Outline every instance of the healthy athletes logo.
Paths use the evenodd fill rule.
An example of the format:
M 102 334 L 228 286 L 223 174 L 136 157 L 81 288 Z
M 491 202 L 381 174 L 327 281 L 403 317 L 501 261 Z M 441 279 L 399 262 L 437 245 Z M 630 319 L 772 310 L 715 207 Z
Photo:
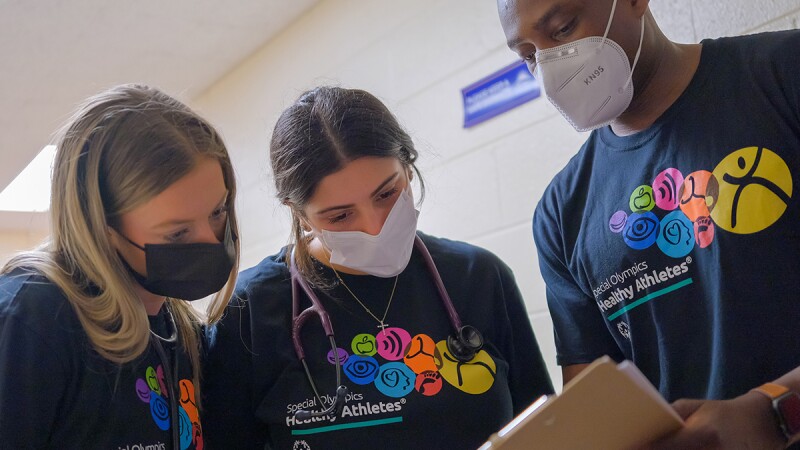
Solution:
M 673 258 L 681 258 L 689 254 L 695 245 L 705 249 L 713 243 L 717 227 L 729 232 L 740 234 L 753 234 L 768 228 L 782 216 L 792 195 L 793 189 L 791 174 L 784 160 L 771 150 L 760 147 L 747 147 L 735 151 L 726 157 L 712 171 L 698 170 L 685 176 L 676 168 L 669 168 L 659 173 L 649 185 L 642 185 L 634 189 L 628 199 L 630 214 L 622 210 L 614 212 L 607 223 L 611 232 L 619 234 L 629 247 L 636 250 L 644 250 L 655 244 L 664 254 Z M 659 219 L 658 211 L 665 211 L 665 215 Z
M 136 394 L 142 402 L 149 404 L 151 415 L 156 426 L 165 432 L 170 429 L 170 422 L 169 392 L 166 388 L 163 370 L 161 364 L 155 368 L 149 366 L 146 370 L 144 378 L 137 379 L 135 385 Z M 190 380 L 182 379 L 179 384 L 178 426 L 180 438 L 180 450 L 186 450 L 193 442 L 195 449 L 199 450 L 203 448 L 202 430 L 200 424 L 199 413 L 195 399 L 195 392 L 193 384 Z
M 720 162 L 712 173 L 719 181 L 719 195 L 716 206 L 711 213 L 711 219 L 721 228 L 732 233 L 747 234 L 755 233 L 767 228 L 780 218 L 785 211 L 792 194 L 792 177 L 786 163 L 776 154 L 767 149 L 756 147 L 749 147 L 735 151 Z
M 388 397 L 397 398 L 403 397 L 414 391 L 426 396 L 433 396 L 439 393 L 443 386 L 443 381 L 464 392 L 472 394 L 483 394 L 493 385 L 496 375 L 496 364 L 489 354 L 481 349 L 470 362 L 460 362 L 447 352 L 444 339 L 437 343 L 427 335 L 419 334 L 412 336 L 404 329 L 397 327 L 390 327 L 374 335 L 368 334 L 358 334 L 352 339 L 350 347 L 351 353 L 342 348 L 329 351 L 326 357 L 328 363 L 335 364 L 337 357 L 343 368 L 343 372 L 352 383 L 359 385 L 373 384 L 380 392 Z

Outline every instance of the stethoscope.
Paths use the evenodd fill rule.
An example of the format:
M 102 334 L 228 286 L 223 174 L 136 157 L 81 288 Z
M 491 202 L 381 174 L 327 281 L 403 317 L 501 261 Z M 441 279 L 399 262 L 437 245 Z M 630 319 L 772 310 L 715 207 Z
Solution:
M 176 323 L 170 306 L 168 303 L 165 307 L 167 311 L 167 316 L 171 329 L 171 333 L 169 337 L 165 338 L 159 335 L 151 329 L 150 332 L 152 341 L 165 372 L 169 378 L 166 388 L 170 406 L 170 424 L 173 447 L 173 449 L 180 449 L 180 430 L 177 393 L 175 388 L 178 383 L 178 362 L 176 346 L 178 332 Z M 167 353 L 161 343 L 163 342 L 170 345 L 170 358 Z M 170 363 L 174 360 L 174 366 Z
M 341 383 L 341 365 L 331 323 L 328 315 L 317 296 L 300 274 L 295 264 L 294 249 L 292 249 L 290 260 L 290 270 L 292 285 L 292 339 L 296 353 L 305 371 L 307 378 L 318 401 L 324 406 L 305 359 L 305 355 L 300 338 L 300 332 L 307 319 L 313 314 L 317 315 L 330 342 L 335 362 L 337 392 L 332 402 L 325 408 L 319 411 L 305 410 L 296 411 L 294 417 L 299 420 L 328 415 L 335 411 L 338 416 L 341 412 L 349 389 Z M 415 236 L 414 246 L 421 253 L 444 305 L 451 324 L 456 333 L 447 337 L 446 344 L 448 350 L 459 362 L 467 362 L 473 359 L 475 355 L 483 347 L 483 337 L 477 329 L 470 325 L 463 325 L 460 318 L 453 305 L 431 255 L 419 236 Z M 311 306 L 298 313 L 300 296 L 298 286 L 304 292 L 311 302 Z

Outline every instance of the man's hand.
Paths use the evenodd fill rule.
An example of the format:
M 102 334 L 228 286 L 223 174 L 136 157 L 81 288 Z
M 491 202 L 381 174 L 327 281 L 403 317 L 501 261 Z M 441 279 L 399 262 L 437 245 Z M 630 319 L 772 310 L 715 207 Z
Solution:
M 785 441 L 776 423 L 769 398 L 756 392 L 750 392 L 730 400 L 700 400 L 682 399 L 673 403 L 673 407 L 685 421 L 685 426 L 677 432 L 645 448 L 653 450 L 681 449 L 784 449 Z

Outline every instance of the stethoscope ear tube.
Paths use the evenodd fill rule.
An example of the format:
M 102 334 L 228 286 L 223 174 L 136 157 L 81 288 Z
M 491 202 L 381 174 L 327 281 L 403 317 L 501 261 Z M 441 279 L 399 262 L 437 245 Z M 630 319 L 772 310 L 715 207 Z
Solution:
M 172 344 L 171 353 L 174 358 L 174 367 L 172 364 L 158 338 L 151 336 L 150 339 L 153 343 L 168 379 L 166 384 L 167 394 L 169 398 L 170 412 L 170 424 L 173 446 L 176 449 L 180 448 L 180 418 L 178 410 L 178 404 L 176 388 L 178 381 L 178 361 L 175 347 L 174 346 L 178 344 Z
M 294 347 L 299 359 L 304 360 L 305 356 L 300 339 L 300 330 L 311 314 L 317 314 L 319 318 L 326 335 L 331 339 L 334 335 L 333 328 L 328 315 L 316 295 L 302 276 L 296 266 L 295 259 L 295 247 L 292 246 L 290 260 L 290 273 L 292 285 L 292 308 L 293 312 L 292 329 L 292 338 Z M 300 301 L 297 286 L 299 286 L 312 303 L 312 306 L 298 314 Z
M 463 327 L 459 316 L 455 309 L 431 255 L 419 236 L 417 235 L 414 242 L 415 247 L 422 255 L 429 272 L 432 277 L 437 290 L 444 305 L 453 329 L 457 331 Z
M 454 307 L 436 266 L 429 252 L 419 236 L 417 235 L 414 242 L 415 246 L 420 252 L 432 277 L 449 317 L 452 326 L 455 331 L 455 335 L 448 336 L 446 343 L 448 349 L 455 358 L 462 362 L 467 362 L 473 359 L 476 353 L 481 350 L 483 343 L 483 337 L 479 330 L 470 325 L 462 325 L 460 318 Z

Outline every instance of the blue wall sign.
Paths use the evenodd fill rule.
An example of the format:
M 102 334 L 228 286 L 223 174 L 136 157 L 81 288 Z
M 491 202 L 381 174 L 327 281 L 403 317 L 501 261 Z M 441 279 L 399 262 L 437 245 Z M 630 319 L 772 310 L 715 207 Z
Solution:
M 518 61 L 462 89 L 464 113 L 464 128 L 468 128 L 494 117 L 540 96 L 540 87 L 538 82 L 530 73 L 524 61 Z

